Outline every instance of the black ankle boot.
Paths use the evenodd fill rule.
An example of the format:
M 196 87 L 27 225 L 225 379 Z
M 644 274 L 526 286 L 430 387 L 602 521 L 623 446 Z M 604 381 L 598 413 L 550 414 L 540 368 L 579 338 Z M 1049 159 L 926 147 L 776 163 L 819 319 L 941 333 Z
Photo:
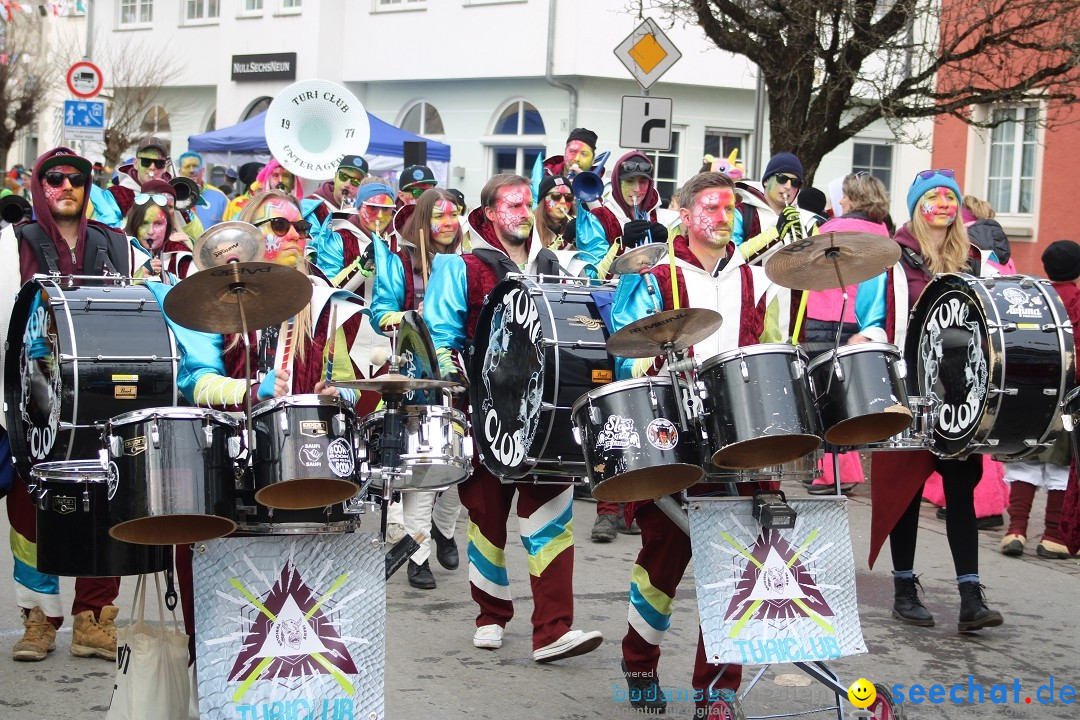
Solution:
M 655 714 L 663 714 L 666 710 L 666 702 L 663 698 L 663 693 L 659 683 L 658 674 L 654 671 L 650 673 L 630 673 L 623 659 L 622 668 L 628 687 L 628 698 L 632 707 L 636 709 Z
M 1003 624 L 1003 617 L 999 612 L 988 608 L 985 602 L 984 586 L 977 582 L 963 582 L 958 584 L 961 600 L 961 606 L 958 620 L 958 631 L 963 632 L 968 632 L 990 627 L 995 627 Z
M 930 627 L 935 624 L 933 616 L 920 600 L 917 592 L 922 587 L 916 576 L 909 579 L 894 576 L 894 605 L 892 614 L 894 618 L 898 619 L 905 623 L 922 627 Z

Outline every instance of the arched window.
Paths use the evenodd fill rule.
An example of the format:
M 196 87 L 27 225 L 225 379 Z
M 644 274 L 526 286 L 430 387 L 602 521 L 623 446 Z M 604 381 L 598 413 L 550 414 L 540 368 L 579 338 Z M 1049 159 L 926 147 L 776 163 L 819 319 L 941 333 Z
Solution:
M 420 100 L 407 109 L 398 126 L 402 129 L 423 136 L 444 135 L 445 131 L 441 117 L 437 109 L 431 104 Z
M 247 120 L 265 111 L 269 108 L 272 98 L 264 96 L 255 100 L 251 103 L 243 114 L 240 120 L 242 121 Z
M 545 130 L 542 118 L 536 107 L 524 100 L 515 100 L 504 106 L 498 114 L 494 123 L 493 134 L 487 138 L 491 156 L 490 166 L 493 173 L 514 173 L 528 176 L 537 158 L 543 155 L 545 142 Z
M 155 105 L 148 110 L 144 117 L 139 129 L 149 135 L 157 135 L 169 132 L 170 128 L 169 116 L 165 108 L 159 105 Z

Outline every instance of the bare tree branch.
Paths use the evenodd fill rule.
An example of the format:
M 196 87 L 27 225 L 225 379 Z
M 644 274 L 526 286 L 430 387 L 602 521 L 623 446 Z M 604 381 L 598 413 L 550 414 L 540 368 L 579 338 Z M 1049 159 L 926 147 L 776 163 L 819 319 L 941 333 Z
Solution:
M 43 54 L 46 43 L 42 41 L 43 23 L 37 13 L 15 13 L 11 22 L 0 25 L 0 122 L 0 168 L 7 168 L 7 156 L 11 146 L 33 126 L 38 115 L 46 106 L 48 96 L 59 83 L 62 76 L 59 57 L 51 54 Z

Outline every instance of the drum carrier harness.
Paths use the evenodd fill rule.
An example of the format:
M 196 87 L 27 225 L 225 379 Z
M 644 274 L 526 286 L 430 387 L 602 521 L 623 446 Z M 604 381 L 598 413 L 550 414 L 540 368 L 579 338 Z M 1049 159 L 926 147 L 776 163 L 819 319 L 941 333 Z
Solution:
M 83 257 L 82 261 L 83 275 L 102 275 L 108 272 L 125 276 L 130 275 L 127 259 L 128 254 L 126 238 L 122 234 L 112 233 L 96 225 L 87 224 Z M 51 275 L 61 274 L 57 246 L 37 222 L 29 222 L 15 227 L 16 237 L 27 244 L 35 253 L 39 268 Z M 116 258 L 122 259 L 115 263 Z

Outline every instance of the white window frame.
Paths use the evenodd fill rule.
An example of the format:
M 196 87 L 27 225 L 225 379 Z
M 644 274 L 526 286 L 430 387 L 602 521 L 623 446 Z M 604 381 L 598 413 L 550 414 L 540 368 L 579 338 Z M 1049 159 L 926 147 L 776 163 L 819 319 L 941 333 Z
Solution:
M 237 18 L 254 18 L 264 16 L 265 10 L 266 0 L 239 0 L 238 11 Z M 249 7 L 249 3 L 258 3 L 259 7 L 255 8 Z
M 1013 116 L 1012 122 L 1016 128 L 1012 145 L 1011 172 L 1009 178 L 1011 186 L 1008 208 L 993 207 L 996 213 L 1016 218 L 1034 217 L 1038 201 L 1036 186 L 1038 182 L 1042 142 L 1040 135 L 1040 108 L 1036 105 L 1022 105 L 1018 106 L 992 108 L 988 114 L 991 119 L 996 111 L 1010 111 Z M 1035 140 L 1031 143 L 1034 147 L 1030 177 L 1023 175 L 1023 156 L 1024 146 L 1028 144 L 1024 139 L 1027 110 L 1035 110 Z M 986 145 L 986 165 L 984 198 L 994 204 L 990 189 L 992 180 L 991 176 L 992 158 L 995 131 L 1003 126 L 988 130 Z M 1022 213 L 1019 209 L 1021 187 L 1022 181 L 1026 178 L 1031 180 L 1031 207 Z
M 116 4 L 117 18 L 117 22 L 116 26 L 118 30 L 127 30 L 148 29 L 153 26 L 153 0 L 121 0 Z M 135 6 L 136 16 L 141 16 L 143 8 L 149 8 L 149 20 L 138 20 L 131 22 L 124 22 L 123 6 L 126 1 Z
M 221 10 L 222 3 L 226 0 L 181 0 L 183 6 L 182 11 L 182 24 L 185 26 L 195 26 L 220 24 Z M 211 3 L 216 3 L 216 8 L 217 14 L 211 16 L 207 15 L 195 17 L 189 15 L 190 4 L 193 2 L 198 3 L 204 10 L 208 10 Z
M 524 129 L 524 104 L 528 104 L 539 113 L 539 109 L 530 101 L 522 97 L 518 97 L 503 103 L 493 115 L 491 128 L 493 132 L 499 120 L 510 106 L 518 105 L 518 134 L 512 135 L 500 135 L 490 134 L 480 138 L 481 145 L 485 147 L 486 160 L 485 165 L 489 173 L 494 173 L 495 154 L 496 150 L 516 148 L 516 173 L 528 177 L 532 169 L 524 167 L 524 153 L 525 149 L 541 148 L 541 157 L 546 151 L 546 134 L 522 134 Z
M 867 169 L 871 175 L 881 180 L 878 176 L 873 174 L 873 170 L 880 168 L 873 164 L 873 152 L 871 148 L 871 160 L 869 166 L 856 165 L 854 159 L 855 145 L 882 146 L 891 147 L 889 173 L 889 182 L 882 181 L 885 186 L 890 198 L 894 195 L 893 188 L 897 180 L 897 145 L 889 140 L 857 137 L 852 140 L 852 174 Z
M 419 106 L 429 106 L 433 108 L 442 122 L 442 116 L 435 104 L 425 99 L 419 99 L 406 104 L 399 116 L 395 125 L 401 127 L 409 113 Z M 421 108 L 421 119 L 420 130 L 417 134 L 426 138 L 441 138 L 445 136 L 445 121 L 443 124 L 443 131 L 439 133 L 427 132 L 426 112 Z
M 744 177 L 757 177 L 753 174 L 753 169 L 749 167 L 750 146 L 752 141 L 752 130 L 706 126 L 703 136 L 703 149 L 705 137 L 714 136 L 738 136 L 744 139 L 739 155 L 736 161 L 744 166 Z M 721 150 L 721 154 L 714 155 L 717 160 L 728 157 Z M 707 154 L 708 150 L 703 150 L 703 155 Z
M 427 11 L 427 0 L 372 0 L 372 13 L 379 13 L 423 11 Z
M 303 9 L 303 4 L 302 0 L 278 0 L 278 7 L 275 15 L 297 15 L 302 13 Z
M 462 7 L 493 5 L 504 4 L 518 4 L 528 2 L 528 0 L 462 0 Z

